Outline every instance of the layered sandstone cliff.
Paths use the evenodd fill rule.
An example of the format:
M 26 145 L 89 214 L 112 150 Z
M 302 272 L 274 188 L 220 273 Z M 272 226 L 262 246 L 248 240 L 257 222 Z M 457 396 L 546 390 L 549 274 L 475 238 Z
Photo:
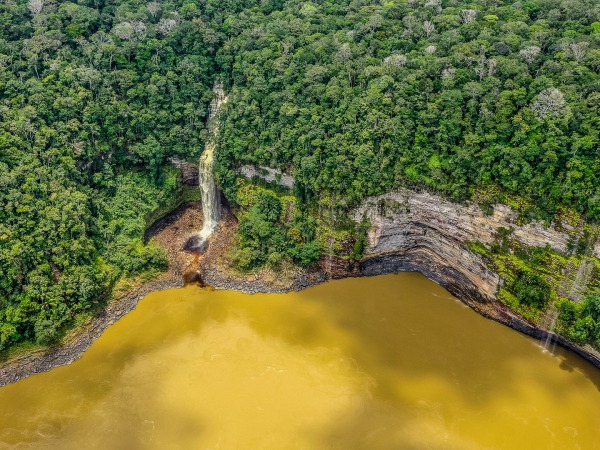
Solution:
M 561 253 L 566 253 L 569 240 L 569 234 L 538 222 L 521 225 L 517 223 L 517 213 L 506 205 L 495 205 L 492 215 L 487 215 L 475 204 L 457 204 L 426 192 L 419 192 L 404 189 L 369 199 L 362 204 L 355 213 L 355 220 L 360 221 L 364 215 L 369 219 L 372 226 L 368 233 L 369 244 L 366 254 L 367 260 L 377 256 L 394 254 L 399 263 L 408 264 L 439 282 L 448 283 L 442 279 L 458 274 L 462 282 L 451 290 L 461 289 L 460 294 L 483 300 L 494 299 L 501 281 L 497 274 L 489 270 L 480 256 L 468 251 L 467 242 L 478 242 L 489 245 L 494 242 L 499 228 L 512 229 L 512 236 L 526 246 L 533 247 L 549 246 Z
M 484 315 L 540 339 L 547 339 L 549 331 L 524 319 L 500 302 L 496 297 L 502 281 L 498 275 L 488 268 L 483 257 L 469 250 L 468 244 L 475 241 L 489 246 L 495 242 L 499 228 L 512 229 L 511 236 L 527 247 L 543 247 L 548 246 L 561 253 L 567 253 L 569 241 L 579 231 L 564 225 L 560 231 L 555 225 L 547 226 L 540 222 L 518 224 L 518 214 L 506 205 L 495 205 L 492 214 L 487 215 L 475 204 L 457 204 L 430 193 L 403 189 L 366 200 L 356 211 L 354 219 L 358 222 L 365 216 L 369 219 L 371 227 L 368 233 L 368 246 L 360 266 L 361 274 L 367 275 L 400 271 L 418 271 L 439 283 L 464 302 Z M 600 368 L 600 354 L 589 346 L 579 347 L 552 333 L 552 338 L 564 346 L 573 349 Z M 597 244 L 592 251 L 595 257 L 599 257 L 599 249 Z

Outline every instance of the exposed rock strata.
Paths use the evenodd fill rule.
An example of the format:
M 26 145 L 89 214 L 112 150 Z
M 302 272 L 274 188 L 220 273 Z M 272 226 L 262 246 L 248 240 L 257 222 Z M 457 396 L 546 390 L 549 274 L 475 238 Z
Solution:
M 458 298 L 481 314 L 541 340 L 546 340 L 549 332 L 519 316 L 499 301 L 496 297 L 501 281 L 498 275 L 488 269 L 482 257 L 469 251 L 467 247 L 468 242 L 478 241 L 484 244 L 493 244 L 498 227 L 512 228 L 514 237 L 526 246 L 543 247 L 547 245 L 560 252 L 566 252 L 569 239 L 568 234 L 538 222 L 521 225 L 517 224 L 517 214 L 506 205 L 496 205 L 492 215 L 485 215 L 478 206 L 473 204 L 459 205 L 425 192 L 401 190 L 366 200 L 356 212 L 354 220 L 359 221 L 365 216 L 369 218 L 372 226 L 368 233 L 369 244 L 365 256 L 360 265 L 360 273 L 365 276 L 404 271 L 418 271 L 441 285 Z M 600 368 L 600 354 L 589 346 L 578 346 L 553 333 L 552 340 L 576 352 Z
M 260 178 L 268 182 L 271 182 L 292 190 L 295 181 L 293 177 L 278 170 L 266 167 L 257 167 L 250 165 L 244 165 L 237 170 L 239 174 L 249 179 L 256 177 Z
M 500 278 L 487 268 L 480 256 L 467 251 L 467 241 L 493 242 L 498 227 L 514 228 L 514 234 L 524 245 L 543 246 L 547 244 L 559 251 L 565 251 L 568 240 L 567 234 L 538 223 L 521 226 L 516 224 L 516 213 L 502 205 L 496 206 L 493 215 L 487 216 L 475 205 L 458 205 L 427 193 L 404 190 L 367 200 L 355 213 L 357 222 L 365 215 L 369 217 L 373 226 L 369 233 L 369 245 L 364 259 L 358 264 L 330 256 L 319 260 L 320 269 L 299 270 L 286 280 L 256 276 L 242 277 L 222 270 L 219 261 L 228 249 L 237 223 L 233 217 L 227 215 L 216 232 L 198 273 L 202 279 L 217 288 L 238 290 L 250 293 L 300 290 L 328 279 L 352 276 L 368 276 L 406 271 L 418 271 L 435 281 L 480 314 L 540 340 L 547 340 L 549 333 L 519 316 L 496 299 Z M 134 308 L 142 297 L 153 291 L 182 286 L 181 264 L 175 262 L 189 257 L 180 255 L 175 258 L 168 252 L 172 267 L 169 273 L 144 285 L 110 305 L 103 313 L 73 335 L 61 346 L 38 351 L 0 364 L 0 386 L 76 360 L 108 326 Z M 162 244 L 169 242 L 181 248 L 185 233 L 172 236 L 171 231 L 183 231 L 188 227 L 182 223 L 182 210 L 176 210 L 172 216 L 158 223 L 148 237 L 166 233 L 156 240 Z M 552 333 L 552 341 L 574 351 L 600 369 L 600 354 L 589 346 L 580 347 Z
M 181 182 L 186 185 L 191 186 L 198 186 L 199 182 L 199 170 L 198 166 L 191 163 L 187 161 L 176 158 L 170 158 L 168 161 L 181 171 Z
M 407 225 L 418 223 L 438 234 L 450 237 L 460 242 L 477 241 L 484 243 L 492 243 L 499 227 L 514 228 L 513 236 L 526 246 L 544 247 L 548 245 L 560 252 L 566 252 L 570 235 L 551 226 L 546 227 L 540 221 L 522 225 L 517 224 L 517 213 L 505 205 L 495 205 L 492 215 L 485 215 L 477 205 L 470 203 L 463 205 L 453 203 L 426 192 L 400 190 L 367 200 L 356 212 L 357 221 L 365 214 L 370 218 L 374 227 L 370 236 L 371 252 L 379 253 L 402 246 L 402 241 L 397 238 L 403 228 Z
M 476 242 L 491 245 L 499 228 L 514 229 L 512 236 L 526 246 L 541 247 L 548 245 L 559 252 L 566 253 L 570 235 L 551 226 L 547 227 L 540 222 L 518 225 L 516 212 L 504 205 L 495 205 L 493 214 L 487 215 L 475 204 L 458 205 L 426 192 L 401 190 L 367 200 L 356 212 L 355 218 L 358 222 L 364 216 L 369 218 L 372 226 L 368 233 L 369 245 L 366 253 L 367 259 L 379 255 L 393 254 L 405 262 L 408 267 L 418 270 L 441 284 L 450 284 L 448 280 L 452 275 L 463 281 L 460 296 L 478 297 L 482 300 L 494 300 L 501 281 L 497 274 L 488 269 L 482 258 L 467 249 L 467 242 Z

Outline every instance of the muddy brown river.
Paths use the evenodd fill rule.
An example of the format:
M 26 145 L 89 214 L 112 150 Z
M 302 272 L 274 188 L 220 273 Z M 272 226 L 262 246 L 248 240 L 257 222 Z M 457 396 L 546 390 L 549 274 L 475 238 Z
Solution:
M 253 295 L 194 287 L 153 293 L 140 302 L 137 309 L 109 328 L 77 362 L 0 388 L 0 448 L 81 449 L 431 449 L 593 449 L 600 443 L 600 372 L 577 356 L 566 351 L 543 352 L 536 341 L 477 315 L 440 287 L 417 273 L 333 281 L 298 293 Z

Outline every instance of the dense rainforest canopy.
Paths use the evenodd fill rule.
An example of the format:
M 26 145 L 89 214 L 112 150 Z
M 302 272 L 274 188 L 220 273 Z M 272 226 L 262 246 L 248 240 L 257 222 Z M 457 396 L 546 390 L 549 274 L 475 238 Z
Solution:
M 119 278 L 165 265 L 162 251 L 142 244 L 147 215 L 176 196 L 176 173 L 167 165 L 170 156 L 194 160 L 202 150 L 207 106 L 215 78 L 221 78 L 232 95 L 223 115 L 216 171 L 220 184 L 231 199 L 237 199 L 236 168 L 246 163 L 278 168 L 295 175 L 298 209 L 324 207 L 346 212 L 363 198 L 403 185 L 428 187 L 461 201 L 478 191 L 491 203 L 497 193 L 526 194 L 533 202 L 532 217 L 550 218 L 560 205 L 573 207 L 594 221 L 600 219 L 600 158 L 598 151 L 600 120 L 600 6 L 596 0 L 471 1 L 461 0 L 163 0 L 5 0 L 0 6 L 0 348 L 25 340 L 50 341 L 77 315 L 98 306 Z M 265 193 L 241 230 L 241 241 L 257 248 L 268 217 L 281 206 Z M 296 226 L 269 234 L 272 239 L 313 239 L 310 219 L 300 214 Z M 312 242 L 293 251 L 299 261 L 312 261 L 319 250 Z M 240 259 L 250 263 L 254 256 L 242 252 Z
M 203 148 L 202 134 L 215 71 L 215 55 L 227 36 L 220 30 L 224 14 L 231 14 L 253 2 L 212 0 L 197 3 L 180 0 L 160 2 L 105 0 L 56 1 L 52 0 L 7 0 L 0 5 L 0 347 L 29 338 L 43 343 L 52 340 L 61 326 L 104 299 L 120 275 L 132 275 L 166 263 L 160 250 L 142 245 L 146 215 L 175 194 L 175 174 L 164 166 L 169 156 L 197 157 Z
M 402 184 L 427 186 L 461 200 L 472 196 L 474 187 L 496 187 L 513 194 L 529 193 L 540 206 L 538 214 L 549 218 L 559 204 L 572 205 L 592 218 L 600 218 L 600 161 L 598 153 L 600 118 L 600 3 L 593 1 L 465 1 L 418 0 L 412 1 L 286 1 L 283 10 L 267 14 L 255 9 L 229 18 L 225 24 L 228 32 L 238 35 L 225 43 L 216 58 L 233 87 L 232 106 L 222 130 L 220 173 L 225 186 L 233 177 L 233 169 L 242 162 L 276 167 L 293 172 L 310 197 L 332 194 L 334 204 L 344 207 Z

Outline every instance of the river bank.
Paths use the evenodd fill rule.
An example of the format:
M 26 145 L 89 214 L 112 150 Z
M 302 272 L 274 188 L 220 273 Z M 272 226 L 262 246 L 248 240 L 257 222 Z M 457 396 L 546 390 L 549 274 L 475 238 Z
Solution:
M 169 263 L 168 269 L 153 279 L 142 282 L 135 282 L 133 287 L 115 293 L 103 311 L 82 326 L 72 330 L 57 344 L 10 358 L 0 362 L 0 387 L 38 373 L 47 371 L 55 367 L 70 364 L 79 358 L 106 329 L 136 307 L 139 301 L 151 292 L 179 288 L 188 283 L 205 283 L 218 289 L 236 290 L 248 293 L 268 293 L 296 291 L 321 283 L 331 278 L 317 267 L 307 271 L 291 265 L 283 275 L 266 270 L 259 273 L 245 276 L 228 269 L 227 255 L 237 224 L 235 216 L 224 207 L 224 216 L 210 241 L 207 251 L 200 257 L 193 253 L 184 250 L 187 240 L 195 233 L 202 221 L 201 202 L 189 202 L 179 207 L 152 225 L 145 234 L 145 242 L 151 241 L 165 250 Z
M 288 294 L 243 294 L 239 292 L 193 287 L 150 293 L 132 312 L 108 328 L 75 364 L 58 368 L 0 389 L 0 448 L 136 448 L 154 450 L 169 448 L 287 448 L 291 441 L 299 448 L 404 448 L 409 441 L 413 448 L 489 448 L 513 450 L 526 435 L 529 449 L 590 448 L 600 439 L 600 372 L 571 352 L 559 348 L 546 355 L 532 340 L 471 311 L 440 286 L 414 271 L 392 275 L 337 280 Z M 462 439 L 447 438 L 460 432 Z
M 521 316 L 500 301 L 489 289 L 479 288 L 478 284 L 473 282 L 473 273 L 479 274 L 482 286 L 489 287 L 486 278 L 498 277 L 483 265 L 471 260 L 472 255 L 465 255 L 458 242 L 448 246 L 457 250 L 455 262 L 461 269 L 449 266 L 447 261 L 440 257 L 439 253 L 417 243 L 414 247 L 407 250 L 399 245 L 397 250 L 368 255 L 359 262 L 350 262 L 340 258 L 323 256 L 315 267 L 304 269 L 296 266 L 283 268 L 279 273 L 267 269 L 245 276 L 231 269 L 231 264 L 227 257 L 237 224 L 234 216 L 230 212 L 224 218 L 211 240 L 211 243 L 198 268 L 200 278 L 210 285 L 219 289 L 236 290 L 246 293 L 282 293 L 300 290 L 333 279 L 352 277 L 366 277 L 403 272 L 419 272 L 443 287 L 463 303 L 481 315 L 548 344 L 547 346 L 559 345 L 576 353 L 595 366 L 600 369 L 600 353 L 589 345 L 583 346 L 576 345 L 557 334 Z M 470 271 L 464 270 L 465 260 L 472 266 Z M 427 235 L 418 231 L 419 235 Z
M 219 289 L 237 290 L 247 293 L 282 293 L 300 290 L 333 279 L 352 277 L 366 277 L 403 272 L 420 272 L 446 289 L 466 305 L 481 315 L 541 341 L 561 346 L 576 353 L 600 369 L 600 353 L 590 346 L 579 346 L 548 330 L 520 316 L 496 298 L 492 298 L 474 288 L 472 283 L 459 271 L 448 267 L 437 266 L 431 255 L 423 252 L 390 252 L 366 258 L 357 263 L 350 263 L 339 258 L 322 258 L 319 262 L 318 268 L 304 270 L 296 268 L 290 273 L 281 276 L 267 270 L 244 277 L 228 269 L 227 261 L 223 260 L 234 231 L 234 226 L 224 226 L 218 230 L 213 239 L 219 239 L 220 245 L 208 251 L 200 270 L 202 279 L 212 286 Z
M 517 314 L 495 297 L 480 289 L 461 271 L 445 265 L 431 252 L 418 248 L 414 251 L 390 251 L 372 256 L 368 256 L 359 262 L 352 263 L 340 258 L 323 256 L 315 267 L 303 269 L 296 266 L 283 267 L 279 273 L 266 269 L 247 275 L 231 270 L 231 263 L 227 257 L 237 225 L 236 217 L 227 212 L 211 239 L 211 243 L 198 266 L 194 268 L 204 282 L 218 289 L 235 290 L 253 294 L 260 293 L 282 293 L 300 290 L 333 279 L 373 276 L 410 271 L 420 272 L 446 289 L 466 305 L 481 315 L 551 345 L 559 345 L 576 353 L 600 369 L 600 353 L 590 346 L 579 346 Z
M 185 279 L 191 282 L 201 281 L 217 289 L 235 290 L 247 293 L 282 293 L 300 290 L 333 279 L 381 275 L 406 271 L 418 271 L 442 286 L 468 306 L 483 316 L 498 322 L 541 341 L 550 341 L 575 352 L 600 369 L 600 354 L 589 346 L 580 347 L 554 334 L 519 316 L 498 300 L 475 290 L 459 271 L 435 266 L 436 262 L 424 253 L 390 252 L 366 258 L 355 264 L 338 258 L 323 257 L 316 266 L 306 269 L 291 265 L 282 267 L 280 272 L 264 269 L 256 273 L 244 275 L 232 270 L 227 257 L 237 225 L 236 217 L 227 210 L 211 239 L 207 251 L 201 256 L 183 251 L 185 243 L 202 219 L 199 202 L 193 202 L 181 206 L 170 214 L 153 225 L 146 234 L 146 238 L 165 248 L 169 261 L 169 269 L 154 279 L 142 283 L 114 297 L 102 313 L 68 335 L 57 345 L 32 352 L 0 363 L 0 386 L 8 384 L 55 367 L 72 363 L 111 325 L 133 309 L 142 298 L 151 292 L 182 287 Z
M 176 288 L 183 286 L 183 275 L 194 259 L 193 255 L 180 251 L 186 239 L 196 228 L 202 219 L 199 202 L 190 202 L 181 206 L 151 226 L 146 233 L 146 241 L 152 240 L 166 251 L 169 263 L 167 271 L 148 281 L 133 281 L 131 287 L 115 291 L 102 312 L 83 325 L 70 331 L 58 344 L 13 357 L 0 363 L 0 387 L 38 373 L 47 371 L 55 367 L 69 364 L 78 359 L 89 346 L 111 325 L 135 308 L 139 301 L 151 292 Z

